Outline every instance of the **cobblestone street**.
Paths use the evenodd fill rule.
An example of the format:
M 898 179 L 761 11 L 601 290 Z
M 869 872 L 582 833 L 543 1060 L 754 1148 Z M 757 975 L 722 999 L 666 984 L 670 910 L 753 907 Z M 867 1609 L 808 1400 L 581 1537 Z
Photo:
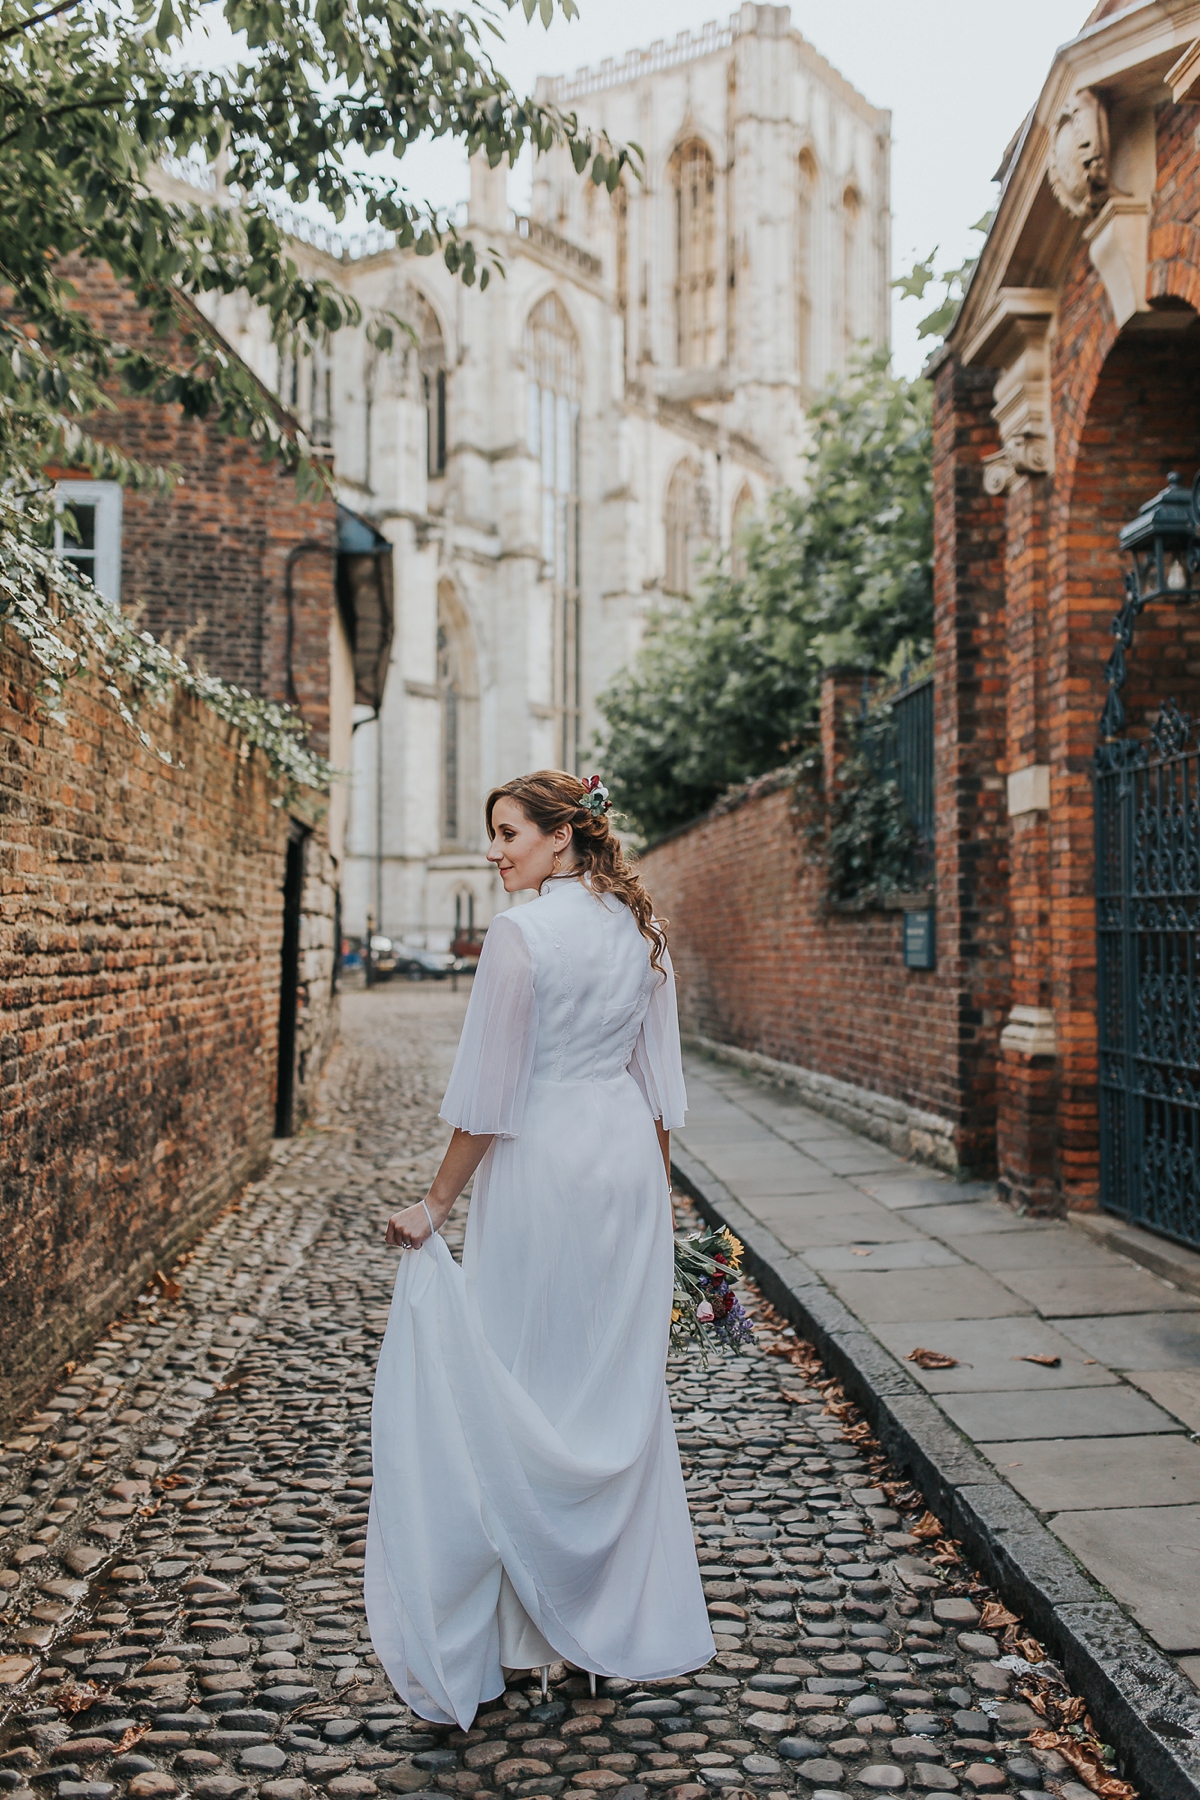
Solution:
M 710 1364 L 678 1359 L 668 1369 L 718 1655 L 694 1677 L 643 1686 L 608 1680 L 592 1701 L 585 1678 L 558 1664 L 548 1704 L 523 1676 L 464 1733 L 419 1722 L 398 1702 L 370 1650 L 360 1592 L 370 1461 L 371 1378 L 397 1263 L 381 1241 L 386 1215 L 424 1191 L 446 1134 L 435 1116 L 467 998 L 443 986 L 399 983 L 344 995 L 343 1029 L 314 1128 L 280 1146 L 270 1172 L 80 1362 L 4 1446 L 0 1514 L 1 1692 L 0 1784 L 21 1800 L 195 1795 L 197 1800 L 303 1800 L 321 1790 L 338 1800 L 388 1793 L 520 1797 L 570 1794 L 696 1800 L 714 1788 L 805 1800 L 904 1792 L 1132 1800 L 1135 1791 L 1103 1768 L 1085 1708 L 1011 1614 L 972 1576 L 914 1491 L 884 1462 L 855 1413 L 807 1349 L 748 1291 L 760 1330 L 752 1353 Z M 453 1247 L 461 1236 L 461 1203 L 446 1233 Z

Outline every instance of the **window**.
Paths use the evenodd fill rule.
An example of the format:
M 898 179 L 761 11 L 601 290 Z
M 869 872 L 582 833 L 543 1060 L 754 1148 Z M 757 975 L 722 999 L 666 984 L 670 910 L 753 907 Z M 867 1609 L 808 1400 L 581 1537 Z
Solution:
M 312 345 L 299 340 L 279 352 L 278 394 L 281 400 L 306 431 L 315 448 L 332 448 L 334 415 L 332 356 L 327 343 Z
M 447 377 L 444 339 L 436 313 L 422 294 L 413 290 L 410 306 L 419 343 L 419 359 L 421 390 L 426 412 L 427 473 L 430 478 L 438 478 L 445 473 L 447 458 Z
M 812 301 L 813 259 L 813 236 L 818 176 L 817 164 L 811 151 L 805 150 L 800 156 L 798 174 L 796 252 L 798 313 L 797 320 L 797 365 L 804 387 L 810 390 L 813 386 Z
M 715 200 L 715 169 L 711 154 L 701 141 L 692 139 L 676 150 L 670 164 L 675 207 L 676 281 L 675 289 L 677 362 L 680 367 L 705 367 L 717 363 L 717 307 L 718 303 Z
M 616 287 L 618 308 L 623 315 L 627 313 L 629 297 L 628 240 L 628 190 L 622 179 L 617 185 L 612 197 L 616 243 Z
M 664 587 L 667 592 L 686 597 L 694 593 L 699 573 L 699 559 L 711 541 L 711 525 L 708 493 L 698 466 L 688 459 L 677 465 L 668 484 L 664 513 L 665 535 L 665 568 Z
M 754 495 L 748 483 L 744 483 L 740 490 L 734 503 L 731 522 L 731 543 L 730 562 L 731 572 L 735 579 L 744 579 L 748 571 L 745 541 L 745 534 L 753 518 L 755 509 Z
M 113 602 L 120 600 L 122 494 L 121 486 L 113 481 L 61 481 L 56 488 L 58 516 L 56 520 L 54 542 L 56 551 L 88 577 L 100 593 Z
M 460 745 L 459 686 L 457 666 L 450 637 L 444 624 L 439 623 L 438 632 L 438 683 L 442 700 L 442 840 L 453 843 L 459 840 Z
M 440 837 L 446 847 L 467 847 L 474 841 L 478 827 L 478 741 L 476 663 L 473 630 L 467 613 L 451 581 L 443 579 L 438 588 L 437 643 L 437 684 L 441 701 Z
M 575 772 L 580 758 L 581 704 L 579 553 L 579 490 L 580 382 L 578 341 L 565 308 L 556 294 L 549 294 L 528 316 L 525 338 L 527 378 L 527 446 L 539 462 L 541 498 L 540 543 L 543 573 L 553 584 L 553 706 L 557 722 L 559 758 L 564 769 Z
M 843 198 L 843 266 L 842 281 L 844 342 L 847 353 L 851 350 L 858 337 L 857 274 L 858 249 L 862 204 L 857 188 L 851 184 L 845 191 Z

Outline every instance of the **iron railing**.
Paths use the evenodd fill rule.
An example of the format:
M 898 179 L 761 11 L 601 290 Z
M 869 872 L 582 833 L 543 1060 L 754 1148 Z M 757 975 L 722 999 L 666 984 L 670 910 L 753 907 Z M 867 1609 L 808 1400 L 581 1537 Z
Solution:
M 869 722 L 873 728 L 864 732 L 864 741 L 870 762 L 879 780 L 895 782 L 916 835 L 913 875 L 914 888 L 931 884 L 934 870 L 935 820 L 934 771 L 934 679 L 932 674 L 903 687 L 872 707 L 868 692 L 864 690 L 863 723 Z

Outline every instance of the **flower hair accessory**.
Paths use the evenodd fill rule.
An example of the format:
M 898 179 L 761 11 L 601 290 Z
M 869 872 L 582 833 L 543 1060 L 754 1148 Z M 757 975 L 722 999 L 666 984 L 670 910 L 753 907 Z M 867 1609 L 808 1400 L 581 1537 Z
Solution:
M 581 779 L 584 791 L 580 804 L 581 808 L 589 813 L 595 818 L 605 817 L 611 810 L 612 803 L 609 797 L 609 791 L 597 774 Z

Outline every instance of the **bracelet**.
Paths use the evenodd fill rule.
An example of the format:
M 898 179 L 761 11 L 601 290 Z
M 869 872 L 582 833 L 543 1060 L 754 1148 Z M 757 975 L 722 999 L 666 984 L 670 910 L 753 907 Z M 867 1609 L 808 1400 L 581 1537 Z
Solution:
M 425 1211 L 430 1227 L 431 1234 L 436 1234 L 437 1230 L 425 1199 L 422 1199 L 420 1203 Z

